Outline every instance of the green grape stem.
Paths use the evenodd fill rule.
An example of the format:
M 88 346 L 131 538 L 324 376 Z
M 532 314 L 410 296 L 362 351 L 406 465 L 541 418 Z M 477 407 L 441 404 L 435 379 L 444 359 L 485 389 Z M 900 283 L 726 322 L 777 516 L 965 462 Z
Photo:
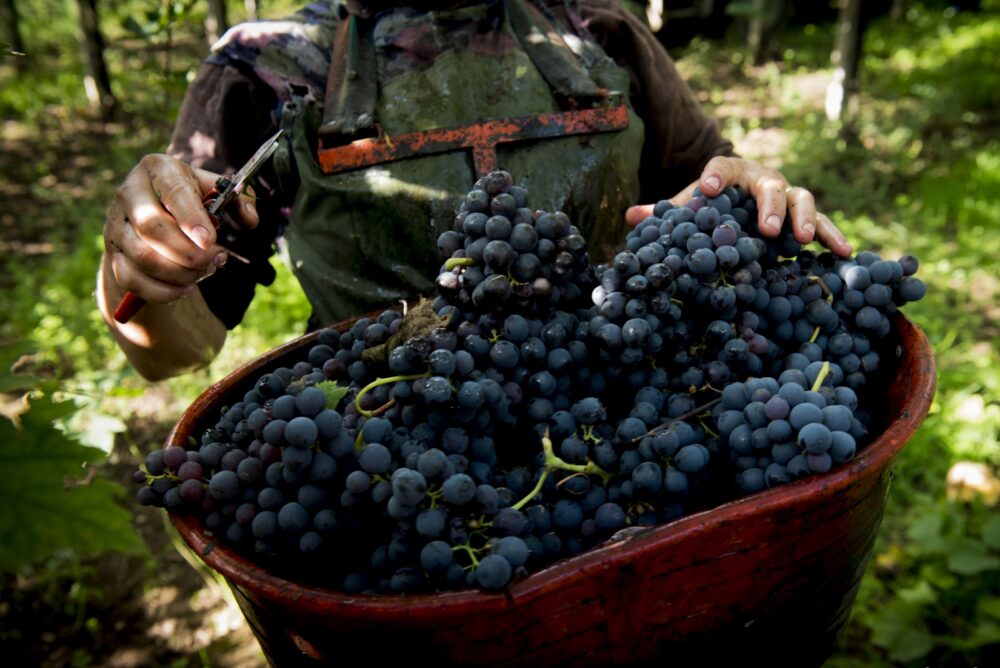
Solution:
M 420 378 L 430 376 L 429 371 L 424 373 L 405 375 L 400 375 L 383 378 L 378 378 L 367 385 L 359 391 L 354 400 L 354 404 L 358 414 L 370 419 L 375 416 L 375 411 L 368 411 L 361 408 L 360 401 L 363 396 L 372 390 L 382 385 L 408 380 L 414 380 Z
M 811 388 L 813 392 L 817 391 L 822 385 L 830 371 L 830 365 L 829 361 L 823 362 L 823 364 L 818 375 Z
M 524 498 L 511 507 L 515 510 L 520 510 L 532 499 L 540 492 L 550 472 L 547 460 L 545 465 L 535 486 Z
M 426 497 L 430 499 L 430 509 L 437 509 L 439 501 L 443 495 L 443 493 L 440 488 L 431 488 L 426 493 Z
M 709 427 L 706 423 L 704 417 L 699 417 L 699 422 L 705 432 L 714 437 L 719 437 L 719 434 Z
M 544 467 L 534 488 L 521 500 L 511 507 L 516 510 L 520 510 L 540 492 L 549 474 L 557 470 L 563 470 L 575 473 L 600 476 L 605 486 L 614 475 L 605 471 L 593 462 L 588 460 L 587 464 L 571 464 L 563 460 L 554 453 L 552 443 L 547 430 L 542 439 L 542 444 L 544 456 Z
M 444 266 L 446 270 L 451 270 L 457 267 L 464 266 L 473 266 L 476 262 L 471 258 L 466 257 L 464 258 L 450 258 L 446 260 Z
M 471 561 L 471 566 L 466 568 L 476 569 L 479 564 L 479 560 L 477 557 L 478 550 L 467 544 L 462 544 L 458 545 L 452 546 L 452 551 L 462 551 L 466 553 Z

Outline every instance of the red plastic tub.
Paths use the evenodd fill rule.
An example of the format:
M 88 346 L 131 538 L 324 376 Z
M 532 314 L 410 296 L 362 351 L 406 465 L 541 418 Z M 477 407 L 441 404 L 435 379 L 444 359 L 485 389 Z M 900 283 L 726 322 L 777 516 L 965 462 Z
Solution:
M 396 661 L 426 665 L 581 666 L 636 664 L 720 666 L 810 666 L 824 662 L 847 619 L 872 549 L 884 510 L 893 462 L 928 412 L 935 386 L 935 365 L 930 345 L 921 331 L 902 315 L 895 321 L 901 341 L 886 405 L 887 428 L 855 460 L 837 470 L 752 496 L 651 529 L 636 531 L 615 542 L 557 563 L 495 594 L 472 590 L 431 595 L 389 596 L 354 596 L 280 579 L 222 545 L 193 518 L 173 515 L 173 522 L 192 549 L 226 578 L 269 660 L 275 665 L 393 665 Z M 261 373 L 284 364 L 316 338 L 313 333 L 275 349 L 206 390 L 183 415 L 166 442 L 183 446 L 215 420 L 228 397 L 241 396 Z

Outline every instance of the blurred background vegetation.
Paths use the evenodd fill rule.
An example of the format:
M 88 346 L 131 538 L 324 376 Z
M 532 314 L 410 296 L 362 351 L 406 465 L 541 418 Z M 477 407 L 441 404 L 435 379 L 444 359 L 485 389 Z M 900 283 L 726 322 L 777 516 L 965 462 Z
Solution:
M 104 210 L 120 180 L 143 153 L 163 151 L 184 90 L 214 34 L 258 11 L 263 18 L 284 16 L 300 4 L 285 0 L 206 2 L 195 0 L 0 0 L 0 282 L 5 316 L 0 321 L 0 395 L 6 419 L 0 421 L 0 642 L 11 665 L 260 665 L 264 660 L 223 585 L 188 552 L 159 512 L 140 508 L 128 499 L 129 474 L 200 391 L 244 362 L 302 332 L 309 309 L 289 271 L 275 259 L 278 281 L 259 296 L 217 360 L 205 371 L 153 386 L 138 377 L 119 354 L 94 307 L 93 286 L 100 253 Z M 934 344 L 939 370 L 938 393 L 925 423 L 899 458 L 882 531 L 846 632 L 828 666 L 1000 666 L 1000 659 L 1000 338 L 1000 2 L 868 2 L 833 2 L 663 2 L 631 5 L 654 26 L 707 109 L 715 115 L 742 155 L 782 169 L 792 182 L 809 187 L 857 249 L 870 248 L 892 258 L 909 252 L 918 255 L 929 296 L 907 310 Z M 844 81 L 843 96 L 829 84 Z

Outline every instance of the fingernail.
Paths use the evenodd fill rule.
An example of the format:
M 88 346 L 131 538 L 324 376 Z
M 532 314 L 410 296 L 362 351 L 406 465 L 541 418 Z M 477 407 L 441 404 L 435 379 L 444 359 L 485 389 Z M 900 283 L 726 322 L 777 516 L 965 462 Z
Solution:
M 228 254 L 224 252 L 219 252 L 212 261 L 215 266 L 221 266 L 226 263 L 228 258 Z
M 780 230 L 781 223 L 781 219 L 776 214 L 772 214 L 768 216 L 765 222 L 766 226 L 776 231 Z
M 803 231 L 811 237 L 815 234 L 815 226 L 811 223 L 805 223 L 803 226 Z
M 718 177 L 713 175 L 708 177 L 705 181 L 705 183 L 710 189 L 715 190 L 721 187 L 721 181 Z
M 191 231 L 191 236 L 196 243 L 200 246 L 204 246 L 208 241 L 210 236 L 208 230 L 202 226 L 194 226 Z
M 194 283 L 186 286 L 182 290 L 182 295 L 188 295 L 193 294 L 197 287 Z

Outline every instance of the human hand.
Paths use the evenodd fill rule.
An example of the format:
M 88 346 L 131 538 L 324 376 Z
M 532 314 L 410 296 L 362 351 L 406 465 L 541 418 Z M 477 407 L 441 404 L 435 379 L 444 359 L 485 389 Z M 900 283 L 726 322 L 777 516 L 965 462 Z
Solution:
M 115 280 L 121 287 L 150 302 L 168 303 L 193 292 L 197 281 L 210 275 L 227 261 L 228 254 L 216 241 L 216 231 L 201 200 L 214 186 L 219 175 L 192 167 L 168 155 L 154 154 L 143 157 L 118 189 L 108 212 L 104 229 L 105 251 Z M 248 228 L 257 227 L 258 217 L 252 197 L 240 195 L 238 205 L 230 207 L 229 211 L 238 211 L 237 222 Z
M 698 187 L 703 195 L 713 197 L 721 194 L 728 185 L 743 188 L 756 199 L 758 211 L 758 226 L 761 233 L 769 237 L 775 237 L 779 234 L 787 211 L 791 220 L 792 231 L 796 240 L 804 244 L 813 241 L 814 237 L 836 254 L 845 257 L 851 254 L 852 248 L 844 236 L 826 215 L 817 211 L 812 193 L 801 187 L 790 187 L 786 178 L 779 172 L 754 162 L 738 158 L 716 157 L 708 162 L 699 180 L 692 183 L 669 200 L 676 205 L 681 205 L 692 198 L 694 189 Z M 626 210 L 626 221 L 633 227 L 652 214 L 653 205 L 637 205 Z

